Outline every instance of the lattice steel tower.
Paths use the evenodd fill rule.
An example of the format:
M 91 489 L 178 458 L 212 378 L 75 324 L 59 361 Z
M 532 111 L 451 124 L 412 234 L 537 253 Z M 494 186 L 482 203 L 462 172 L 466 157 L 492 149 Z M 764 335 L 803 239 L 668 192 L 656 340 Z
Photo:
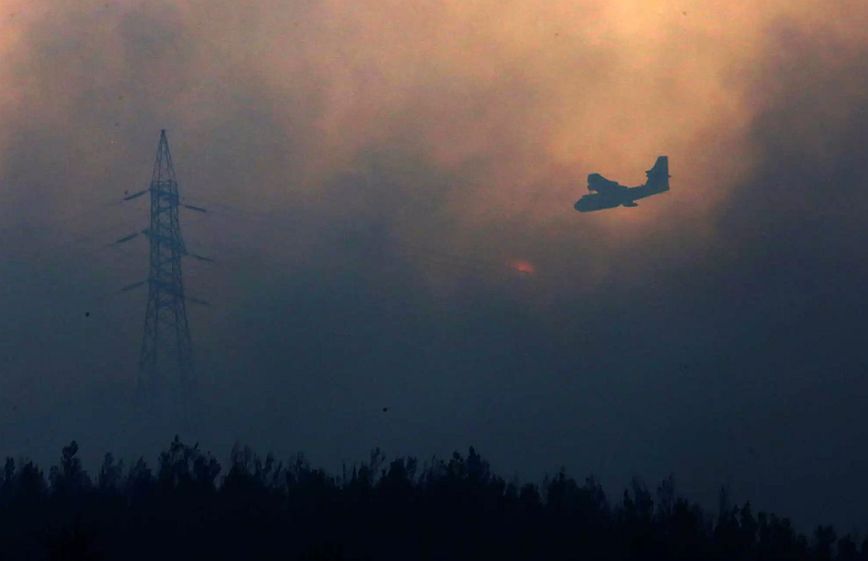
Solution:
M 150 186 L 150 226 L 145 232 L 150 242 L 150 263 L 148 280 L 148 296 L 140 358 L 138 383 L 140 391 L 150 402 L 179 401 L 181 406 L 189 399 L 194 381 L 194 368 L 182 273 L 182 257 L 187 253 L 181 233 L 179 219 L 179 191 L 165 130 L 161 130 Z

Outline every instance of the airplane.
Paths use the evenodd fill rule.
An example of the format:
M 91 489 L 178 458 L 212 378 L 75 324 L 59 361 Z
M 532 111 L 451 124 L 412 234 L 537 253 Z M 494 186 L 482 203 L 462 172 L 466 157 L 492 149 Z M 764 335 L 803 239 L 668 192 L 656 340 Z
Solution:
M 658 157 L 653 167 L 646 172 L 647 179 L 644 185 L 633 187 L 628 187 L 607 179 L 598 173 L 593 173 L 588 176 L 588 190 L 593 193 L 584 196 L 576 202 L 575 209 L 580 212 L 590 212 L 622 206 L 627 207 L 637 207 L 636 200 L 668 191 L 669 187 L 668 157 L 664 155 Z

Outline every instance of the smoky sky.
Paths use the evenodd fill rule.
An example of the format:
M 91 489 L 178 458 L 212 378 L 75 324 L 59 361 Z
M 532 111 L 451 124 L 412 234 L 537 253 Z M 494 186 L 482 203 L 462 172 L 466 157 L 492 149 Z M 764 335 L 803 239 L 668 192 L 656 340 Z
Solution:
M 799 524 L 834 522 L 846 528 L 866 521 L 866 363 L 864 223 L 868 169 L 863 153 L 868 129 L 868 36 L 857 24 L 867 7 L 859 3 L 646 1 L 460 2 L 204 1 L 1 2 L 0 13 L 0 453 L 48 461 L 73 437 L 92 461 L 105 451 L 150 455 L 173 435 L 148 429 L 131 407 L 146 295 L 117 289 L 146 277 L 146 243 L 141 239 L 113 248 L 106 244 L 146 226 L 146 198 L 119 204 L 123 195 L 146 188 L 160 129 L 167 128 L 183 196 L 210 211 L 181 217 L 187 246 L 217 263 L 184 262 L 187 292 L 212 304 L 189 310 L 207 423 L 191 438 L 220 453 L 238 441 L 285 456 L 303 449 L 314 462 L 333 467 L 365 457 L 370 447 L 426 457 L 475 444 L 501 471 L 532 479 L 563 466 L 576 475 L 595 473 L 614 490 L 639 474 L 652 483 L 672 472 L 682 492 L 712 505 L 722 483 L 757 507 L 792 515 Z M 591 172 L 636 185 L 659 154 L 670 155 L 672 191 L 632 208 L 581 216 L 572 209 Z

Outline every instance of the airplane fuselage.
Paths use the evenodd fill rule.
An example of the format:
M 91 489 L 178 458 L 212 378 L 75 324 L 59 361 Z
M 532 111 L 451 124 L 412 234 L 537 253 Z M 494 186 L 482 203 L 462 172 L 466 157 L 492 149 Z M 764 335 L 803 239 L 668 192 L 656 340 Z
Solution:
M 588 189 L 592 193 L 582 197 L 575 205 L 575 209 L 581 212 L 589 212 L 622 206 L 627 207 L 633 207 L 637 206 L 636 200 L 668 191 L 669 187 L 668 160 L 667 156 L 660 156 L 652 169 L 646 172 L 648 179 L 645 184 L 633 187 L 628 187 L 607 179 L 598 173 L 593 173 L 588 176 Z
M 615 184 L 609 189 L 584 196 L 576 202 L 575 207 L 579 212 L 588 212 L 623 206 L 628 207 L 637 206 L 635 200 L 640 197 L 634 195 L 634 189 L 639 189 L 642 187 L 636 187 L 630 188 L 619 184 Z

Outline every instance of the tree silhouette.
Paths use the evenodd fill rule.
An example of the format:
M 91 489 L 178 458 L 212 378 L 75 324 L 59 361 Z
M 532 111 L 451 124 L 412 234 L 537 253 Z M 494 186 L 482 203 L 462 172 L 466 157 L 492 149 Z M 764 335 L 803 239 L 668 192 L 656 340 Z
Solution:
M 0 478 L 0 560 L 45 560 L 268 559 L 323 561 L 403 560 L 621 560 L 868 561 L 868 540 L 850 533 L 839 538 L 831 526 L 818 526 L 809 539 L 796 531 L 788 519 L 753 510 L 751 504 L 733 505 L 722 487 L 718 512 L 713 516 L 679 494 L 671 475 L 650 490 L 640 479 L 634 479 L 617 503 L 610 502 L 598 481 L 591 476 L 580 484 L 562 469 L 538 484 L 503 480 L 475 448 L 421 464 L 415 458 L 388 458 L 376 448 L 367 460 L 345 468 L 339 478 L 310 465 L 301 453 L 285 464 L 236 444 L 225 470 L 212 455 L 175 437 L 159 456 L 154 473 L 142 457 L 128 466 L 107 453 L 93 481 L 82 467 L 76 441 L 62 448 L 59 464 L 50 468 L 48 481 L 33 461 L 6 459 Z

